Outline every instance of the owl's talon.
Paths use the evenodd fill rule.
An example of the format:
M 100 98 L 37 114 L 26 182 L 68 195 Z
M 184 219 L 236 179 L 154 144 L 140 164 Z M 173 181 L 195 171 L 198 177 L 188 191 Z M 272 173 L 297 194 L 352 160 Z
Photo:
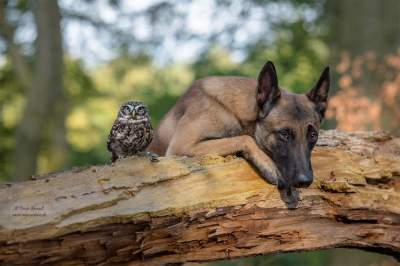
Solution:
M 151 153 L 150 160 L 152 162 L 158 162 L 161 160 L 158 159 L 158 155 L 152 154 Z
M 159 157 L 157 154 L 147 151 L 144 152 L 140 152 L 136 155 L 143 156 L 149 158 L 150 161 L 153 162 L 159 162 L 158 156 Z

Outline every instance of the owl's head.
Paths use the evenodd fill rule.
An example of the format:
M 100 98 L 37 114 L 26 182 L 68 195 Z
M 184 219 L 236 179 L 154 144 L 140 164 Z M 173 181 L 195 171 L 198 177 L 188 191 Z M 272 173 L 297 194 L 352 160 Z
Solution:
M 130 119 L 137 120 L 149 120 L 150 117 L 148 108 L 141 102 L 135 101 L 130 101 L 125 103 L 121 106 L 118 114 L 118 118 Z

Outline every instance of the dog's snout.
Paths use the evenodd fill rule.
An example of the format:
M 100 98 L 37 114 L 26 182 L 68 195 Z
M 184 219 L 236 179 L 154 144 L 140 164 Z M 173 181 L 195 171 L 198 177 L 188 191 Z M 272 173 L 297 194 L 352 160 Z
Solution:
M 301 187 L 306 187 L 310 186 L 313 180 L 313 176 L 311 175 L 310 175 L 301 174 L 297 176 L 296 185 L 296 187 L 300 188 Z

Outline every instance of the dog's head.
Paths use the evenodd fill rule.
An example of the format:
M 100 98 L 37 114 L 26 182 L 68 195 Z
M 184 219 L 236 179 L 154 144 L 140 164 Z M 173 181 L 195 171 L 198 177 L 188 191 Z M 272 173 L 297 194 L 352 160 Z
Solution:
M 258 78 L 257 99 L 257 103 L 259 107 L 258 120 L 255 133 L 255 137 L 258 144 L 273 160 L 281 173 L 283 180 L 278 180 L 278 186 L 282 188 L 294 186 L 295 187 L 307 187 L 313 182 L 313 172 L 310 159 L 312 150 L 318 139 L 318 133 L 327 105 L 328 93 L 330 84 L 329 67 L 325 68 L 315 86 L 306 94 L 296 94 L 283 91 L 279 88 L 277 74 L 274 66 L 272 62 L 267 62 L 262 69 Z

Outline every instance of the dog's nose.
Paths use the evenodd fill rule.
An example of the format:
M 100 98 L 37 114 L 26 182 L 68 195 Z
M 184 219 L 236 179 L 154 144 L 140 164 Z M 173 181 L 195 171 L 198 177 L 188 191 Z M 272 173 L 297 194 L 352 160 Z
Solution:
M 306 187 L 310 186 L 313 180 L 313 176 L 312 175 L 308 176 L 309 175 L 300 174 L 297 178 L 296 187 L 300 188 L 301 187 Z

